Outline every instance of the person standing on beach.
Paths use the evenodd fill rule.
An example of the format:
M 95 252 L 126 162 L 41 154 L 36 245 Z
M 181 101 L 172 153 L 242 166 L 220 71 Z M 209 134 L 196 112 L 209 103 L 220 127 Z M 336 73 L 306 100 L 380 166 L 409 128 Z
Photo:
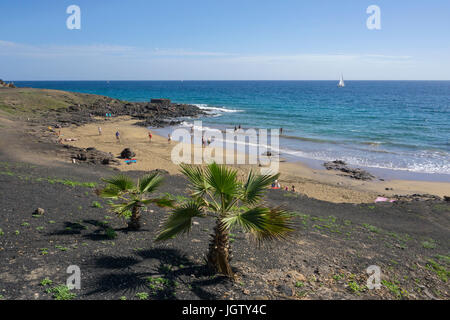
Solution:
M 168 143 L 170 144 L 172 139 L 171 136 L 170 132 L 168 135 Z
M 119 143 L 120 139 L 120 134 L 118 130 L 117 129 L 115 136 L 116 134 L 116 139 Z
M 152 139 L 152 134 L 150 130 L 148 133 L 149 140 L 151 143 Z
M 99 135 L 102 135 L 102 129 L 99 125 L 98 130 Z
M 204 136 L 202 136 L 202 148 L 206 147 L 204 146 L 206 145 Z
M 192 125 L 190 129 L 191 144 L 193 144 L 194 136 L 194 126 Z

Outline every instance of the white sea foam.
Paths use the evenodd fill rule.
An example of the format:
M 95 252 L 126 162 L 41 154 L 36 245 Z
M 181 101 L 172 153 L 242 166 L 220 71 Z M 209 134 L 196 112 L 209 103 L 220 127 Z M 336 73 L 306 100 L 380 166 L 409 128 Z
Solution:
M 196 106 L 200 109 L 204 110 L 206 113 L 213 114 L 232 113 L 243 112 L 243 110 L 231 109 L 226 108 L 222 107 L 212 107 L 206 104 L 193 104 Z
M 209 132 L 214 133 L 218 133 L 222 132 L 218 129 L 205 126 L 197 126 L 193 124 L 195 123 L 184 121 L 180 123 L 181 128 L 182 127 L 189 128 L 193 128 L 195 132 L 196 131 Z
M 441 158 L 438 162 L 434 159 L 422 159 L 418 158 L 414 159 L 396 158 L 391 160 L 372 159 L 362 156 L 353 156 L 343 153 L 340 154 L 334 150 L 333 155 L 323 152 L 306 152 L 295 150 L 282 148 L 280 152 L 296 157 L 324 161 L 333 161 L 337 159 L 342 160 L 352 166 L 360 167 L 384 169 L 406 171 L 419 173 L 446 174 L 450 174 L 450 163 Z

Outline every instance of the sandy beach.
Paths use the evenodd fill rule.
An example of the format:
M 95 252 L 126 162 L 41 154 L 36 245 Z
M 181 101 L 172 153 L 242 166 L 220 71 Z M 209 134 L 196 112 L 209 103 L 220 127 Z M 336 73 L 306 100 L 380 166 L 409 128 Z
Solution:
M 362 181 L 339 175 L 338 171 L 333 171 L 312 169 L 300 162 L 280 162 L 280 183 L 283 188 L 295 186 L 296 191 L 316 199 L 338 203 L 372 203 L 380 195 L 386 196 L 414 194 L 431 194 L 441 196 L 450 195 L 450 183 L 406 180 L 391 180 L 381 181 L 377 179 L 370 181 Z M 128 165 L 121 159 L 121 165 L 117 166 L 120 171 L 140 170 L 147 171 L 157 169 L 167 170 L 171 174 L 178 174 L 179 167 L 171 161 L 171 150 L 179 143 L 175 141 L 169 143 L 167 137 L 162 137 L 154 133 L 150 143 L 147 128 L 135 126 L 136 121 L 128 117 L 120 117 L 109 120 L 77 127 L 73 126 L 61 130 L 62 139 L 76 139 L 76 141 L 63 141 L 63 143 L 83 148 L 94 147 L 101 151 L 110 152 L 116 156 L 125 148 L 129 148 L 136 153 L 137 162 Z M 238 165 L 240 172 L 245 175 L 250 169 L 258 170 L 257 165 Z M 115 133 L 118 129 L 120 133 L 120 141 L 116 140 Z M 98 132 L 99 125 L 102 129 L 102 136 Z M 201 150 L 201 145 L 193 147 Z

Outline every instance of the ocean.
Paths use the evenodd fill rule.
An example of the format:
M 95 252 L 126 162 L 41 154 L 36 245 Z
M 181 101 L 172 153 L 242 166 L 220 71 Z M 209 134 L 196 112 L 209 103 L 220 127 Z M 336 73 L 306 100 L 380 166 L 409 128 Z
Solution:
M 317 167 L 324 161 L 340 159 L 353 166 L 391 171 L 439 176 L 441 180 L 450 181 L 450 81 L 347 81 L 344 88 L 337 88 L 337 81 L 109 81 L 17 81 L 16 86 L 55 89 L 103 95 L 130 101 L 148 101 L 152 98 L 169 98 L 174 102 L 195 104 L 207 111 L 210 116 L 202 118 L 204 127 L 224 129 L 240 125 L 244 128 L 283 128 L 283 135 L 280 140 L 280 156 L 292 160 L 299 159 Z M 186 119 L 185 126 L 190 126 L 193 120 Z

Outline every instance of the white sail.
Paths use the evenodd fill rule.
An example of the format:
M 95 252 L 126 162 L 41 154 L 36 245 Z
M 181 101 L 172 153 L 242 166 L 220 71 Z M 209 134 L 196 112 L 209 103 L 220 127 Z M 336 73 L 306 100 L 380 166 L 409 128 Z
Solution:
M 338 87 L 345 87 L 344 78 L 343 80 L 343 75 L 341 74 L 340 80 L 338 84 Z

